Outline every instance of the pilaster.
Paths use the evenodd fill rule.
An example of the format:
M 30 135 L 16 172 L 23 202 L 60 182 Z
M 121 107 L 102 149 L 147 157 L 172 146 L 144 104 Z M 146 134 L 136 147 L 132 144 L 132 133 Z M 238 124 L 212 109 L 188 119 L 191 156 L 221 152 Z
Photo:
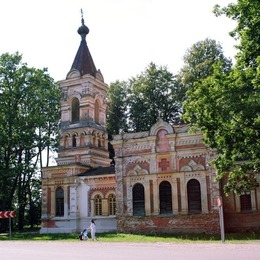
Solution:
M 145 212 L 146 216 L 150 216 L 151 214 L 150 199 L 150 188 L 149 181 L 147 178 L 144 183 L 145 197 Z
M 181 183 L 180 187 L 181 191 L 181 214 L 186 214 L 188 213 L 187 196 L 186 188 L 186 184 L 184 176 L 181 176 L 180 179 L 180 183 Z
M 201 199 L 202 213 L 208 213 L 208 205 L 207 190 L 207 185 L 206 178 L 204 175 L 201 179 Z
M 172 204 L 173 214 L 178 214 L 178 193 L 177 182 L 177 178 L 175 177 L 173 177 L 172 186 Z

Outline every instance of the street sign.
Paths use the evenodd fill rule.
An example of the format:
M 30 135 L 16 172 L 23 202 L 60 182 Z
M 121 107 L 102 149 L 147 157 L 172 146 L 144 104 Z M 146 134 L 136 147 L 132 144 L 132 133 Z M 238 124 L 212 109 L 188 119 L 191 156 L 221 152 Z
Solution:
M 15 212 L 13 211 L 0 211 L 0 218 L 11 218 L 15 217 Z

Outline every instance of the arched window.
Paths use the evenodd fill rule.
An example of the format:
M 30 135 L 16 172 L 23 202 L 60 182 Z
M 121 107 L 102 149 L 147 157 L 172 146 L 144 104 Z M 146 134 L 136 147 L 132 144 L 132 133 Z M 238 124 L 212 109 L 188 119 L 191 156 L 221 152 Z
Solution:
M 65 136 L 64 139 L 64 148 L 68 148 L 69 144 L 68 146 L 68 136 Z
M 60 187 L 58 187 L 55 192 L 55 196 L 56 208 L 56 216 L 60 216 L 58 217 L 64 216 L 64 192 L 62 188 Z
M 76 147 L 77 146 L 76 139 L 76 134 L 74 134 L 72 138 L 72 147 Z
M 109 209 L 109 215 L 115 215 L 116 213 L 116 198 L 114 194 L 110 194 L 108 197 Z
M 133 215 L 136 216 L 144 216 L 145 214 L 145 201 L 144 192 L 144 188 L 142 184 L 135 184 L 133 188 Z
M 80 111 L 79 106 L 79 100 L 77 98 L 73 98 L 71 105 L 71 121 L 74 123 L 78 122 L 79 120 Z
M 201 213 L 201 192 L 200 185 L 199 181 L 195 179 L 191 179 L 187 184 L 188 203 L 188 209 L 189 213 Z
M 168 140 L 166 136 L 169 133 L 164 129 L 162 129 L 158 131 L 156 139 L 156 152 L 169 152 L 170 150 L 169 140 Z
M 97 134 L 98 133 L 94 132 L 92 134 L 92 144 L 95 148 L 97 145 L 96 146 L 97 139 Z
M 98 100 L 96 100 L 95 103 L 95 113 L 94 111 L 95 115 L 94 113 L 95 119 L 94 117 L 95 123 L 99 124 L 99 112 L 100 106 Z
M 100 195 L 96 195 L 94 198 L 94 205 L 95 215 L 100 215 L 98 216 L 102 215 L 102 199 Z
M 98 135 L 98 146 L 100 149 L 101 145 L 101 137 L 102 136 Z
M 241 194 L 240 197 L 240 208 L 241 212 L 243 212 L 252 211 L 251 196 L 250 192 L 245 192 Z
M 171 185 L 168 181 L 164 181 L 160 183 L 159 188 L 160 207 L 160 214 L 167 214 L 172 213 L 172 194 Z

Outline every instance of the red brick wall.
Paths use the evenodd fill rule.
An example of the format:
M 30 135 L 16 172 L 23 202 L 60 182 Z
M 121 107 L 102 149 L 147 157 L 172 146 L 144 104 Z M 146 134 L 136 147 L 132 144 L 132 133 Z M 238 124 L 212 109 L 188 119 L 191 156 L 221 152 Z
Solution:
M 229 213 L 225 212 L 224 215 L 224 219 L 225 231 L 230 233 L 233 232 L 260 232 L 260 212 L 240 213 Z
M 58 226 L 56 226 L 56 222 L 57 221 L 48 219 L 46 220 L 42 220 L 42 227 L 47 228 L 54 228 Z
M 180 215 L 170 216 L 160 216 L 138 217 L 118 217 L 118 221 L 117 223 L 119 232 L 136 233 L 183 233 L 198 233 L 215 234 L 220 232 L 218 212 L 213 213 L 215 214 Z

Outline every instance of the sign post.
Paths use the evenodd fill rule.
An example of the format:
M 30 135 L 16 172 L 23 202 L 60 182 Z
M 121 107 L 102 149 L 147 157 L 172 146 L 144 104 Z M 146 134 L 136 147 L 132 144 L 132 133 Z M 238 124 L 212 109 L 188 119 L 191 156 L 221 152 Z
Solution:
M 217 204 L 219 208 L 219 217 L 220 223 L 221 239 L 222 243 L 226 242 L 225 241 L 224 223 L 223 211 L 223 207 L 222 198 L 220 195 L 217 199 Z
M 0 218 L 9 218 L 9 236 L 11 240 L 11 218 L 15 217 L 15 212 L 13 211 L 0 211 Z

